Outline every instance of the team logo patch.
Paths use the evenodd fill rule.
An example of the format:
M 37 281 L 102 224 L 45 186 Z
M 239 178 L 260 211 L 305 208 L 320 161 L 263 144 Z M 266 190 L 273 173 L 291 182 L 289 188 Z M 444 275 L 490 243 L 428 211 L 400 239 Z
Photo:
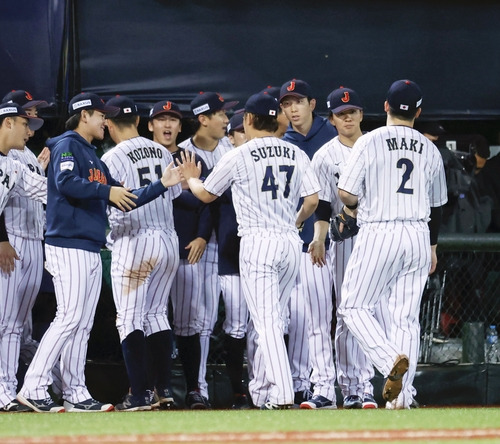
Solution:
M 210 110 L 210 108 L 209 104 L 205 104 L 193 109 L 194 116 L 195 115 L 197 115 L 209 110 Z
M 401 110 L 405 110 L 405 111 L 409 110 L 409 106 L 407 105 L 401 104 L 400 107 Z
M 33 99 L 33 98 L 29 92 L 25 91 L 25 97 L 28 101 L 32 101 Z
M 224 99 L 220 94 L 216 93 L 218 97 L 219 101 L 224 102 Z
M 342 102 L 347 103 L 350 101 L 350 96 L 348 91 L 346 91 L 345 90 L 344 95 L 341 99 Z
M 128 107 L 127 108 L 123 108 L 123 113 L 125 114 L 130 113 L 132 112 L 132 108 Z
M 84 100 L 76 102 L 72 105 L 73 110 L 75 110 L 86 106 L 90 106 L 92 105 L 92 101 L 89 99 L 85 100 Z
M 170 110 L 172 106 L 172 103 L 169 101 L 167 101 L 165 105 L 164 104 L 163 109 L 168 110 Z
M 74 167 L 74 158 L 72 153 L 70 152 L 65 152 L 61 154 L 60 171 L 68 170 L 72 171 Z
M 269 110 L 269 115 L 274 116 L 276 115 L 276 111 L 274 110 Z
M 18 112 L 16 107 L 4 107 L 6 108 L 0 109 L 0 115 L 12 113 L 16 113 Z
M 295 89 L 296 82 L 295 81 L 291 81 L 289 86 L 285 89 L 287 89 L 287 91 L 294 91 Z

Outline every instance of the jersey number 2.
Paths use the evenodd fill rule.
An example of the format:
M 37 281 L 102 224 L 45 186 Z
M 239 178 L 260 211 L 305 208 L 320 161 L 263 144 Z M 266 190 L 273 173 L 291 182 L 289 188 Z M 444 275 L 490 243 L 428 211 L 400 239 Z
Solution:
M 406 184 L 409 180 L 414 167 L 413 163 L 409 159 L 405 158 L 400 158 L 397 163 L 397 168 L 402 169 L 404 166 L 404 170 L 401 183 L 397 191 L 398 193 L 409 194 L 413 194 L 413 188 L 405 188 Z
M 279 188 L 278 184 L 276 183 L 275 176 L 273 171 L 273 167 L 269 165 L 266 168 L 265 175 L 263 179 L 261 190 L 264 192 L 271 191 L 272 199 L 277 199 L 277 192 Z M 288 198 L 290 191 L 290 183 L 294 170 L 294 165 L 279 165 L 279 173 L 286 173 L 286 180 L 285 187 L 283 191 L 283 197 Z

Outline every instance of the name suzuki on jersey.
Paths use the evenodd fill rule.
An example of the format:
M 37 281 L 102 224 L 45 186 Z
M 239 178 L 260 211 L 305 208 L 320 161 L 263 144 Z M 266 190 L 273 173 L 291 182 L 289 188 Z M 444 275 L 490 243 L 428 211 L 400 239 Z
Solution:
M 161 159 L 163 156 L 161 149 L 154 147 L 141 147 L 131 151 L 126 154 L 131 159 L 134 164 L 142 159 L 149 158 L 157 158 Z
M 421 155 L 423 150 L 424 144 L 414 139 L 410 139 L 409 145 L 403 136 L 400 140 L 395 139 L 397 138 L 386 139 L 386 141 L 389 151 L 400 150 L 413 151 Z M 418 147 L 419 142 L 420 146 Z
M 288 148 L 290 147 L 274 146 L 268 146 L 262 147 L 251 151 L 250 154 L 256 163 L 262 159 L 278 157 L 290 159 L 295 160 L 295 150 Z

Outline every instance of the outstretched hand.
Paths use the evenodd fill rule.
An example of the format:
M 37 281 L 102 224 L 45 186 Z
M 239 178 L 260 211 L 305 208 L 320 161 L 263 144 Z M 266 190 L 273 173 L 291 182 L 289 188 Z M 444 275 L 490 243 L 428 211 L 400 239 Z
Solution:
M 116 205 L 116 207 L 123 211 L 129 211 L 136 207 L 135 202 L 131 199 L 137 199 L 137 196 L 129 191 L 129 189 L 122 187 L 116 186 L 112 186 L 110 190 L 109 201 Z
M 37 159 L 43 170 L 45 170 L 47 167 L 49 163 L 50 159 L 50 151 L 48 147 L 44 147 L 37 158 Z
M 181 180 L 181 175 L 179 171 L 179 169 L 174 167 L 174 162 L 172 161 L 165 169 L 162 176 L 161 181 L 165 188 L 178 184 Z
M 201 174 L 201 162 L 196 163 L 195 153 L 188 151 L 182 151 L 180 155 L 182 162 L 177 159 L 177 164 L 182 178 L 187 181 L 192 178 L 199 178 Z
M 20 259 L 16 251 L 8 241 L 0 242 L 0 270 L 7 275 L 10 275 L 13 270 L 14 272 L 15 265 L 15 261 Z

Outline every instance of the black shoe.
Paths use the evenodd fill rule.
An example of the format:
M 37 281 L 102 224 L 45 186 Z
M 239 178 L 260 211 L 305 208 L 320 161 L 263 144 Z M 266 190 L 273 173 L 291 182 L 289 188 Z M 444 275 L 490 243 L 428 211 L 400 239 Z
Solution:
M 23 397 L 22 395 L 18 394 L 17 399 L 20 403 L 25 405 L 29 407 L 36 412 L 41 413 L 64 413 L 65 411 L 64 407 L 55 403 L 50 397 L 45 399 L 37 400 L 32 399 Z
M 72 403 L 68 401 L 64 401 L 64 408 L 66 412 L 92 413 L 93 412 L 108 412 L 114 410 L 114 405 L 107 403 L 107 404 L 99 402 L 92 398 L 86 400 L 78 403 Z
M 151 403 L 149 391 L 146 392 L 146 393 L 140 396 L 136 395 L 133 395 L 130 393 L 126 395 L 122 403 L 117 404 L 115 407 L 115 411 L 147 411 L 151 410 Z
M 363 405 L 363 401 L 361 397 L 356 395 L 350 395 L 346 397 L 345 397 L 343 401 L 343 408 L 346 409 L 361 409 Z
M 0 412 L 19 413 L 29 412 L 33 412 L 34 410 L 28 406 L 20 403 L 19 401 L 15 400 L 14 400 L 10 402 L 5 406 L 1 408 L 0 407 Z
M 414 399 L 412 399 L 412 403 L 411 401 L 409 408 L 410 406 L 410 409 L 420 408 L 420 404 Z
M 158 408 L 162 410 L 169 410 L 174 409 L 177 407 L 174 400 L 171 390 L 167 388 L 167 389 L 157 391 L 155 388 L 153 401 L 151 405 L 152 408 Z
M 202 410 L 209 409 L 210 405 L 207 398 L 201 395 L 199 391 L 193 390 L 186 395 L 185 404 L 188 409 L 198 410 Z
M 308 401 L 313 397 L 313 393 L 310 390 L 306 389 L 306 390 L 295 392 L 294 397 L 294 404 L 299 406 L 304 402 Z
M 239 395 L 235 395 L 232 407 L 232 409 L 241 410 L 251 409 L 251 407 L 248 398 L 245 394 L 237 394 Z

